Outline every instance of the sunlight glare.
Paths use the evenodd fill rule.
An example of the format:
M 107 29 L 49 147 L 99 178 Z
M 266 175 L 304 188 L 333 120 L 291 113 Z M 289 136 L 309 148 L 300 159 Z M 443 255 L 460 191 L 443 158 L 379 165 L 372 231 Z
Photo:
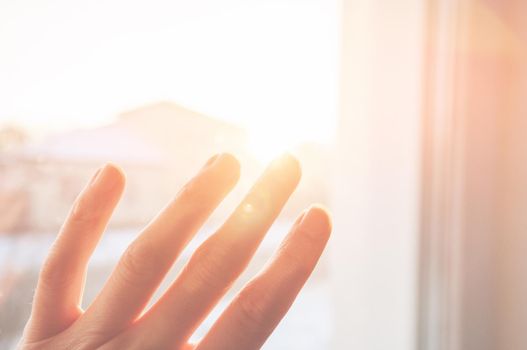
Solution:
M 257 160 L 263 164 L 267 163 L 278 156 L 285 153 L 290 153 L 295 154 L 297 150 L 305 144 L 313 143 L 326 145 L 331 143 L 333 139 L 335 127 L 335 119 L 318 113 L 306 114 L 294 113 L 286 113 L 291 117 L 274 120 L 256 117 L 245 120 L 244 126 L 249 135 L 248 150 Z
M 254 124 L 249 127 L 249 152 L 256 157 L 262 164 L 266 164 L 278 156 L 287 152 L 290 152 L 303 141 L 307 141 L 307 137 L 291 131 L 291 127 L 284 122 L 280 123 L 281 127 L 270 123 L 263 124 L 255 122 Z
M 263 163 L 267 163 L 281 154 L 285 153 L 291 150 L 292 145 L 282 139 L 278 138 L 274 138 L 268 135 L 256 134 L 251 137 L 249 143 L 249 150 L 259 161 Z

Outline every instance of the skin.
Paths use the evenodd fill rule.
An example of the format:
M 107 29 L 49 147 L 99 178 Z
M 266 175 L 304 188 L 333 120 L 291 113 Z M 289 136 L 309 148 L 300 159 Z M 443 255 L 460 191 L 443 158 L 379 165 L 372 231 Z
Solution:
M 103 350 L 118 349 L 259 349 L 285 315 L 314 268 L 325 246 L 331 231 L 330 218 L 324 209 L 313 205 L 301 214 L 266 267 L 243 288 L 209 331 L 198 344 L 189 344 L 188 339 L 245 268 L 267 231 L 298 184 L 300 177 L 300 165 L 291 155 L 285 155 L 273 161 L 225 223 L 198 248 L 164 295 L 151 308 L 146 309 L 147 304 L 178 256 L 215 208 L 234 186 L 239 178 L 239 162 L 230 154 L 220 154 L 210 159 L 201 170 L 152 221 L 126 250 L 100 293 L 86 311 L 80 308 L 87 264 L 124 190 L 125 179 L 121 170 L 109 163 L 99 170 L 78 197 L 41 270 L 31 313 L 18 349 L 99 349 Z

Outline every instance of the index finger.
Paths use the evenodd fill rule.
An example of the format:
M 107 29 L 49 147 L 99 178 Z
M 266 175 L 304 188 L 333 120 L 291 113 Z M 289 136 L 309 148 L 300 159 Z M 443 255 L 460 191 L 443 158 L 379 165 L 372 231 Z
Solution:
M 97 172 L 90 182 L 78 197 L 64 225 L 61 230 L 41 271 L 33 305 L 32 321 L 39 324 L 38 337 L 44 337 L 59 331 L 72 322 L 80 313 L 79 306 L 82 293 L 86 267 L 89 259 L 104 231 L 107 223 L 123 192 L 125 180 L 124 175 L 120 169 L 111 164 L 107 164 Z

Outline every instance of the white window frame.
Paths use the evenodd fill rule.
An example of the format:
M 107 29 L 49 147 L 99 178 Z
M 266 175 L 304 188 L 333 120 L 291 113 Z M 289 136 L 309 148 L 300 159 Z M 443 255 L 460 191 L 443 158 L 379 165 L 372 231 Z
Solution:
M 419 0 L 344 0 L 343 5 L 343 17 L 342 88 L 334 203 L 335 228 L 330 252 L 334 293 L 335 313 L 334 342 L 331 349 L 406 350 L 417 349 L 418 252 L 420 224 L 421 178 L 422 80 L 425 3 Z

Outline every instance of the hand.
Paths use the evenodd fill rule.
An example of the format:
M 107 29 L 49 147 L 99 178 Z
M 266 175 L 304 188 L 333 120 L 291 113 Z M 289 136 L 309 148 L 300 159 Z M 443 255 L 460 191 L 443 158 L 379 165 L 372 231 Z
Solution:
M 100 293 L 84 312 L 80 307 L 87 264 L 124 189 L 124 177 L 121 171 L 112 165 L 107 165 L 98 172 L 79 196 L 52 248 L 41 271 L 34 299 L 32 312 L 19 347 L 23 349 L 197 349 L 259 349 L 285 314 L 314 268 L 329 237 L 331 226 L 327 213 L 319 207 L 312 207 L 301 215 L 268 265 L 244 287 L 197 346 L 188 344 L 189 337 L 245 268 L 266 232 L 281 210 L 300 179 L 300 169 L 297 161 L 287 154 L 271 164 L 226 222 L 194 252 L 191 258 L 167 291 L 151 309 L 145 310 L 147 304 L 180 253 L 217 205 L 236 183 L 239 176 L 239 164 L 232 155 L 222 154 L 210 159 L 204 167 L 180 192 L 176 197 L 144 230 L 126 250 Z

